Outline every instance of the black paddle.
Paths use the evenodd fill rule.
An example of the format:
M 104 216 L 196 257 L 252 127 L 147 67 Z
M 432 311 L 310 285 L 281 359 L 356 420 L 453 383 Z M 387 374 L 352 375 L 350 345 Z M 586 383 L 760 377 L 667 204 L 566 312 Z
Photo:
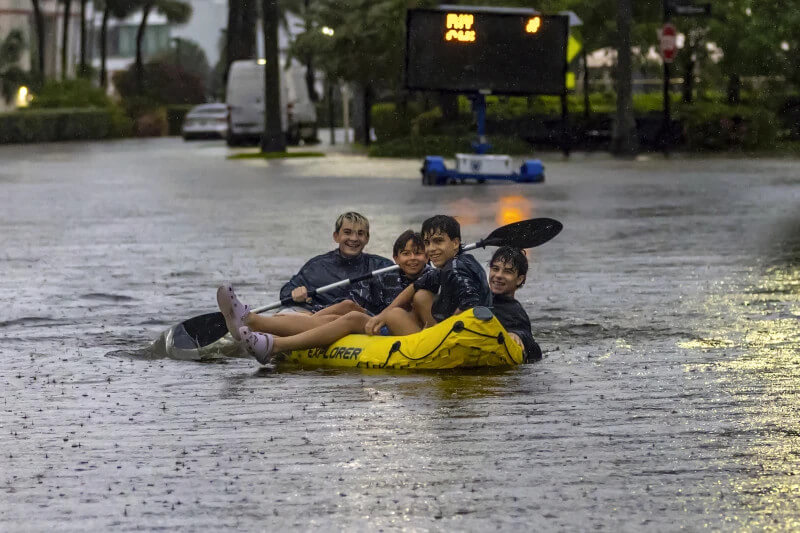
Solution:
M 491 246 L 510 246 L 518 248 L 529 248 L 538 246 L 548 241 L 557 235 L 563 227 L 561 223 L 553 219 L 545 218 L 535 218 L 521 221 L 497 228 L 484 239 L 472 244 L 464 246 L 464 251 Z M 180 349 L 198 349 L 216 342 L 228 333 L 224 317 L 220 311 L 191 318 L 173 327 L 172 331 L 173 347 Z M 309 297 L 368 279 L 374 276 L 398 269 L 399 265 L 393 265 L 353 278 L 344 280 L 312 290 L 307 291 Z M 250 311 L 260 313 L 295 303 L 290 296 L 278 301 Z

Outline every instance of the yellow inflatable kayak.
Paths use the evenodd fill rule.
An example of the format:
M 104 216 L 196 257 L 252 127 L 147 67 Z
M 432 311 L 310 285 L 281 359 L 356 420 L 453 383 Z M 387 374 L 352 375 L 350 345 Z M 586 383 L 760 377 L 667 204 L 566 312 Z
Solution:
M 449 318 L 434 326 L 418 333 L 405 336 L 373 336 L 353 334 L 344 337 L 328 347 L 298 350 L 282 354 L 275 360 L 281 364 L 293 364 L 305 367 L 371 368 L 390 369 L 439 369 L 516 366 L 522 363 L 524 358 L 523 349 L 513 341 L 494 315 L 486 307 L 478 307 Z

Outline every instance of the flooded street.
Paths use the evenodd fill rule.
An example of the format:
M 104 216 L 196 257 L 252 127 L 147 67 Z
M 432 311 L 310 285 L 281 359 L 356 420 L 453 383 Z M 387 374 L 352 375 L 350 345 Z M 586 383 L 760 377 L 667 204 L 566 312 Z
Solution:
M 602 155 L 544 155 L 546 183 L 421 187 L 418 160 L 377 160 L 342 154 L 266 162 L 226 160 L 223 144 L 157 140 L 0 147 L 0 298 L 0 382 L 3 392 L 0 414 L 0 523 L 4 531 L 58 530 L 420 530 L 762 530 L 798 530 L 800 520 L 800 162 L 780 159 L 653 157 L 621 162 Z M 345 210 L 358 210 L 371 220 L 370 252 L 390 256 L 394 237 L 436 212 L 458 216 L 466 243 L 478 240 L 500 225 L 522 218 L 553 217 L 565 225 L 558 238 L 532 251 L 528 282 L 517 295 L 530 315 L 544 360 L 505 371 L 404 373 L 386 371 L 264 370 L 251 358 L 228 358 L 202 363 L 155 357 L 147 348 L 168 326 L 216 308 L 215 287 L 231 280 L 245 302 L 258 306 L 275 300 L 280 287 L 311 256 L 333 249 L 333 221 Z M 492 250 L 474 253 L 485 265 Z

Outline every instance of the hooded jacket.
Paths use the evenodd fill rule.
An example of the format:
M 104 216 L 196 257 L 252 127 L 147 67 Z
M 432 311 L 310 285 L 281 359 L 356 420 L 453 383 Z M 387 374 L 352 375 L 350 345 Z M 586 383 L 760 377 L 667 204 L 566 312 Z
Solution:
M 542 355 L 541 350 L 534 338 L 531 331 L 531 325 L 529 317 L 521 304 L 516 299 L 503 295 L 494 294 L 492 310 L 498 320 L 508 332 L 514 333 L 520 337 L 523 342 L 525 354 L 525 362 L 530 362 L 541 359 Z
M 327 253 L 311 258 L 280 290 L 280 299 L 291 297 L 291 292 L 298 287 L 304 286 L 311 290 L 343 280 L 357 277 L 394 264 L 391 260 L 377 255 L 363 253 L 351 258 L 346 258 L 341 255 L 338 248 Z M 311 304 L 296 304 L 309 309 L 319 309 L 350 297 L 351 287 L 344 286 L 322 294 L 314 294 Z

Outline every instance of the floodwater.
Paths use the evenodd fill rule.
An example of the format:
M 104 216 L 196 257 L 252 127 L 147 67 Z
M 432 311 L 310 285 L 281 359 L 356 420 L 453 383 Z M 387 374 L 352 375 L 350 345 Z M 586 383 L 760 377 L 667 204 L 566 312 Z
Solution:
M 0 296 L 0 382 L 3 392 L 0 420 L 0 530 L 62 530 L 473 530 L 798 530 L 800 516 L 800 162 L 778 159 L 653 157 L 621 162 L 601 155 L 544 156 L 548 181 L 534 185 L 498 184 L 422 188 L 418 161 L 369 160 L 347 155 L 269 162 L 227 161 L 221 144 L 162 140 L 0 147 Z M 158 358 L 146 349 L 163 330 L 185 318 L 215 310 L 215 287 L 231 280 L 245 301 L 257 305 L 273 301 L 281 284 L 310 256 L 331 249 L 335 215 L 349 208 L 364 212 L 372 221 L 371 251 L 388 255 L 395 235 L 439 211 L 460 216 L 467 243 L 518 217 L 548 216 L 561 220 L 566 228 L 556 239 L 532 251 L 530 279 L 518 296 L 532 317 L 534 332 L 545 353 L 544 361 L 510 370 L 486 372 L 394 373 L 387 371 L 264 370 L 248 358 L 221 358 L 204 363 Z

